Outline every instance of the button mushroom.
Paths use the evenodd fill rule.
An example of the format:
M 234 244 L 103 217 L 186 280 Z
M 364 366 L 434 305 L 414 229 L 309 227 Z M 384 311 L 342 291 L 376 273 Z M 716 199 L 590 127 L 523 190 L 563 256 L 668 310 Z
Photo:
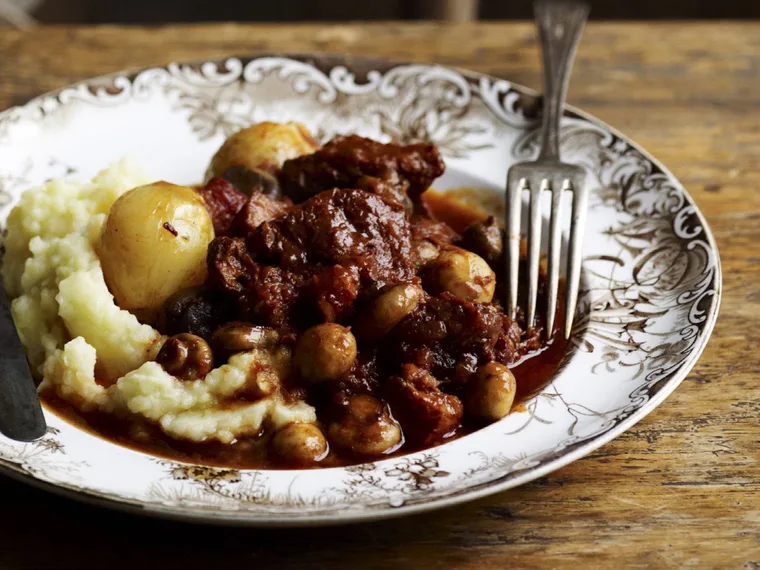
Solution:
M 164 343 L 156 358 L 156 362 L 160 364 L 166 372 L 184 381 L 192 381 L 206 376 L 213 368 L 214 360 L 212 350 L 204 339 L 188 333 L 182 333 L 171 337 Z
M 378 456 L 392 451 L 402 442 L 402 434 L 400 426 L 391 416 L 387 406 L 374 397 L 363 394 L 348 397 L 342 417 L 328 426 L 328 435 L 331 441 L 336 445 L 357 454 L 368 456 Z
M 462 238 L 462 244 L 464 248 L 473 252 L 479 255 L 492 265 L 495 265 L 499 260 L 503 252 L 503 247 L 504 241 L 501 228 L 497 225 L 495 217 L 491 216 L 485 220 L 476 222 L 467 227 L 464 232 Z
M 433 293 L 447 292 L 466 301 L 481 303 L 488 303 L 493 299 L 496 283 L 496 276 L 484 259 L 469 251 L 457 248 L 452 248 L 444 251 L 431 264 L 426 274 L 425 285 Z
M 205 338 L 209 338 L 214 329 L 217 318 L 215 306 L 206 296 L 202 287 L 190 287 L 176 293 L 166 300 L 162 308 L 157 327 L 164 334 L 172 335 L 187 332 Z
M 468 381 L 465 399 L 465 406 L 468 413 L 474 416 L 490 422 L 496 421 L 504 417 L 510 412 L 516 393 L 516 382 L 513 374 L 505 365 L 495 362 L 491 362 L 478 368 L 477 373 Z
M 279 461 L 289 466 L 300 467 L 312 465 L 324 458 L 328 451 L 328 444 L 321 430 L 316 425 L 305 423 L 290 423 L 275 432 L 270 442 L 270 449 Z
M 297 343 L 294 356 L 295 366 L 303 379 L 315 382 L 329 381 L 338 379 L 350 370 L 357 356 L 357 345 L 355 337 L 348 328 L 334 323 L 324 323 L 307 329 Z
M 361 313 L 357 317 L 355 322 L 356 334 L 361 338 L 372 340 L 377 339 L 385 335 L 398 323 L 417 308 L 424 295 L 424 291 L 417 285 L 408 283 L 394 286 L 382 293 Z
M 277 200 L 281 200 L 283 196 L 278 180 L 273 174 L 256 169 L 252 170 L 244 166 L 233 166 L 225 171 L 221 177 L 225 179 L 238 189 L 250 197 L 255 192 L 260 192 L 270 198 Z
M 244 322 L 233 321 L 225 324 L 214 331 L 211 337 L 211 343 L 215 351 L 219 354 L 231 355 L 236 353 L 249 351 L 254 349 L 272 346 L 277 343 L 279 336 L 276 330 L 262 326 L 257 326 Z

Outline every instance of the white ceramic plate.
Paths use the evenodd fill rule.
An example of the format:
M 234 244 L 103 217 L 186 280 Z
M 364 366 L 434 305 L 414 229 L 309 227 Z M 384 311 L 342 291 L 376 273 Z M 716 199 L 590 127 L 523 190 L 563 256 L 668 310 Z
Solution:
M 710 229 L 685 190 L 664 167 L 629 140 L 588 115 L 570 109 L 563 118 L 562 157 L 586 167 L 593 187 L 585 242 L 584 285 L 570 359 L 552 382 L 519 413 L 468 436 L 427 451 L 353 467 L 306 471 L 241 471 L 175 463 L 132 451 L 87 434 L 48 412 L 49 434 L 37 442 L 22 444 L 0 438 L 0 469 L 9 475 L 70 496 L 111 507 L 197 521 L 260 525 L 307 525 L 385 518 L 446 506 L 523 484 L 584 456 L 627 429 L 650 412 L 682 381 L 704 348 L 717 315 L 721 284 L 719 257 Z M 127 154 L 135 158 L 157 177 L 184 184 L 200 181 L 210 158 L 227 135 L 255 121 L 302 121 L 321 139 L 348 132 L 407 143 L 423 140 L 438 144 L 448 169 L 435 188 L 476 186 L 500 196 L 509 164 L 532 157 L 537 151 L 536 99 L 531 91 L 502 79 L 427 65 L 395 65 L 377 61 L 323 57 L 256 57 L 195 64 L 180 64 L 94 79 L 39 98 L 0 114 L 0 219 L 4 219 L 22 191 L 45 180 L 69 174 L 85 179 Z

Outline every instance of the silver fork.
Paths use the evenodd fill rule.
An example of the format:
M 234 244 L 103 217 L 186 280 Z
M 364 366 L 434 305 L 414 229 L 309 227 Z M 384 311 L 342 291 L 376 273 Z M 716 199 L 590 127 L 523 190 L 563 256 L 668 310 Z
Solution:
M 526 328 L 531 328 L 534 324 L 538 286 L 542 221 L 541 200 L 544 191 L 551 191 L 551 204 L 548 255 L 546 334 L 551 338 L 554 326 L 560 269 L 561 213 L 562 194 L 567 191 L 573 194 L 567 270 L 565 306 L 565 338 L 570 336 L 578 294 L 583 236 L 589 190 L 585 186 L 585 171 L 579 166 L 560 162 L 559 152 L 559 124 L 565 100 L 570 72 L 576 50 L 589 9 L 587 2 L 572 0 L 539 0 L 534 3 L 535 16 L 543 59 L 544 79 L 543 114 L 541 149 L 537 161 L 514 164 L 508 172 L 505 223 L 508 239 L 507 256 L 508 312 L 514 319 L 517 307 L 522 198 L 523 191 L 529 191 L 530 197 L 528 232 L 528 269 L 529 273 Z

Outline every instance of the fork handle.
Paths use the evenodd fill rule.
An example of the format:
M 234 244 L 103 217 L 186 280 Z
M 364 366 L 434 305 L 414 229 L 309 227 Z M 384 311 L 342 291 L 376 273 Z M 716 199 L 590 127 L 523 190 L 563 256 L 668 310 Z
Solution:
M 543 59 L 544 81 L 542 138 L 539 159 L 550 160 L 559 160 L 559 123 L 565 101 L 570 74 L 575 54 L 589 10 L 589 4 L 580 0 L 537 0 L 534 4 L 534 12 Z

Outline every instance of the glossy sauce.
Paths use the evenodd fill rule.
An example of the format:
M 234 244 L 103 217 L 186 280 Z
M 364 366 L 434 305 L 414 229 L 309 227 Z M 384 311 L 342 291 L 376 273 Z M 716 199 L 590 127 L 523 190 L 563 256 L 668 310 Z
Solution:
M 60 417 L 86 431 L 137 451 L 164 458 L 192 463 L 241 469 L 253 469 L 282 468 L 277 463 L 273 463 L 267 452 L 269 435 L 237 441 L 232 444 L 187 442 L 168 437 L 156 426 L 136 416 L 117 417 L 99 412 L 80 412 L 48 390 L 40 396 L 46 407 Z M 523 403 L 543 388 L 554 376 L 566 355 L 567 344 L 562 335 L 556 335 L 543 348 L 527 355 L 511 368 L 517 380 L 517 393 L 513 412 L 518 413 L 524 409 Z M 484 219 L 486 215 L 440 193 L 429 191 L 422 197 L 432 217 L 448 224 L 460 234 L 472 222 Z M 367 460 L 332 450 L 316 467 L 333 467 L 360 463 Z M 469 434 L 483 426 L 466 423 L 448 437 L 447 441 Z M 403 445 L 387 457 L 403 455 L 418 450 L 408 445 Z M 561 322 L 561 314 L 557 320 Z

